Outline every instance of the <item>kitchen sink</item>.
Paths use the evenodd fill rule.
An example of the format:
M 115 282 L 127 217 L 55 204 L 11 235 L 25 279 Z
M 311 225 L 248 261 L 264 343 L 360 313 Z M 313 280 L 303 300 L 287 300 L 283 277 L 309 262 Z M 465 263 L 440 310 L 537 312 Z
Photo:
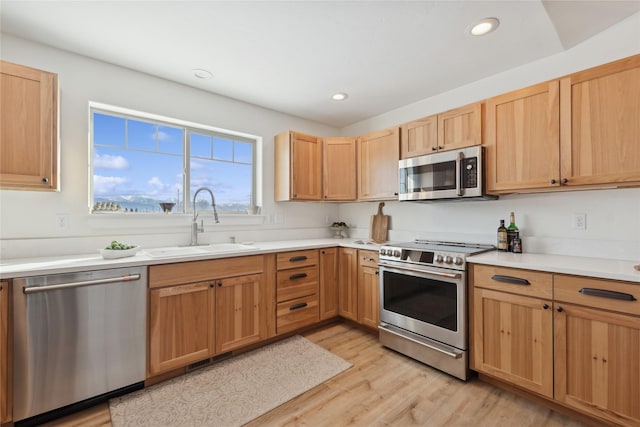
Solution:
M 215 253 L 239 252 L 258 249 L 255 246 L 236 243 L 220 243 L 216 244 L 195 246 L 179 246 L 156 248 L 143 250 L 146 254 L 152 257 L 176 257 L 194 255 L 201 255 Z

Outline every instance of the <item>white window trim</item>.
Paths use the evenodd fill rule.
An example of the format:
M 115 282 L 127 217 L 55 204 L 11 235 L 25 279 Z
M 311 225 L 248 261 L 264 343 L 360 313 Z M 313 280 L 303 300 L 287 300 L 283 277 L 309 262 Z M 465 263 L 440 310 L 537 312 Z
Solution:
M 224 212 L 219 212 L 220 222 L 216 227 L 222 226 L 253 225 L 264 224 L 265 220 L 263 209 L 263 138 L 260 136 L 211 126 L 189 121 L 159 115 L 93 101 L 89 101 L 88 110 L 88 123 L 91 123 L 93 110 L 97 110 L 172 124 L 195 130 L 201 130 L 225 134 L 248 139 L 255 140 L 255 160 L 253 166 L 255 185 L 255 194 L 254 199 L 259 212 L 255 214 L 247 214 Z M 93 197 L 93 186 L 89 183 L 88 188 L 87 203 L 89 223 L 96 228 L 131 228 L 142 229 L 170 226 L 183 227 L 191 222 L 192 213 L 176 213 L 165 215 L 158 213 L 136 213 L 132 214 L 103 212 L 97 213 L 91 213 Z M 94 145 L 91 136 L 91 129 L 88 131 L 88 179 L 93 178 L 93 167 Z

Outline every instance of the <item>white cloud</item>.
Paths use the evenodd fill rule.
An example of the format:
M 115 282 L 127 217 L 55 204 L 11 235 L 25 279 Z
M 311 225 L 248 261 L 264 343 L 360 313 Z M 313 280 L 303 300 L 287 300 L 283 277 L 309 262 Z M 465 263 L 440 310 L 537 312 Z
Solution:
M 164 188 L 164 185 L 160 178 L 159 178 L 155 176 L 148 180 L 147 183 L 149 185 L 160 189 Z
M 94 161 L 94 168 L 115 169 L 127 169 L 129 166 L 127 159 L 121 156 L 101 155 L 96 153 Z
M 157 132 L 157 137 L 159 141 L 164 141 L 170 139 L 171 136 L 166 132 L 160 131 Z
M 119 185 L 123 184 L 127 182 L 127 178 L 120 177 L 106 176 L 94 175 L 94 195 L 101 195 L 108 194 L 112 193 L 115 188 Z

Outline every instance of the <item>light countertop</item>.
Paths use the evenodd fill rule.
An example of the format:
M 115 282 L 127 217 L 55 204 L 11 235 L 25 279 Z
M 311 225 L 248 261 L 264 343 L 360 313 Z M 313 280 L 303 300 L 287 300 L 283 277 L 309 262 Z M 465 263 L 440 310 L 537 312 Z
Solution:
M 609 259 L 528 253 L 518 254 L 504 252 L 492 251 L 468 257 L 467 261 L 471 263 L 492 265 L 558 273 L 586 276 L 608 279 L 621 280 L 640 283 L 640 271 L 635 270 L 633 266 L 640 262 L 622 261 Z
M 279 252 L 340 246 L 378 251 L 380 245 L 361 240 L 351 239 L 318 239 L 260 242 L 245 242 L 256 248 L 254 249 L 231 252 L 192 254 L 162 257 L 148 255 L 143 247 L 135 256 L 118 259 L 103 259 L 99 252 L 84 254 L 31 258 L 23 258 L 0 260 L 0 279 L 4 279 L 42 275 L 125 267 L 154 265 L 181 262 L 234 257 Z

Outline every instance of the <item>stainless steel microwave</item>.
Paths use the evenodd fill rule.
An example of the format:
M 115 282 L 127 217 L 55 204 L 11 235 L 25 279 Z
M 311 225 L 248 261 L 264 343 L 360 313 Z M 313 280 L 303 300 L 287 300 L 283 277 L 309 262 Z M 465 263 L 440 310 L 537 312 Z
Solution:
M 467 199 L 473 198 L 480 199 L 494 199 L 498 197 L 486 195 L 484 187 L 484 149 L 480 145 L 466 148 L 436 153 L 405 159 L 399 161 L 399 201 L 421 201 Z

